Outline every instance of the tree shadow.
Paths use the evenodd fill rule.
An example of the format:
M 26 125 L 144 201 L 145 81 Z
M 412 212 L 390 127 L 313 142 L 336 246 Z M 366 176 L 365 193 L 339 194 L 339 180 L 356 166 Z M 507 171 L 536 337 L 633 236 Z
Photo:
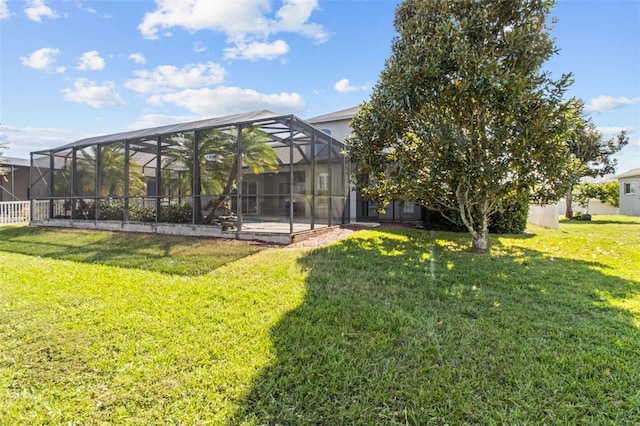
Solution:
M 613 224 L 629 226 L 640 226 L 640 222 L 626 221 L 615 220 L 607 219 L 599 219 L 595 216 L 592 216 L 592 220 L 588 221 L 579 220 L 575 219 L 560 219 L 559 222 L 560 224 L 583 225 L 608 225 Z
M 0 251 L 91 264 L 98 264 L 133 269 L 138 269 L 175 275 L 193 276 L 204 275 L 226 264 L 253 254 L 263 249 L 266 245 L 221 239 L 133 233 L 58 229 L 39 227 L 2 227 L 0 231 Z
M 638 296 L 640 283 L 603 274 L 602 265 L 567 259 L 552 259 L 541 252 L 521 246 L 506 247 L 494 240 L 495 256 L 469 254 L 467 236 L 399 230 L 357 232 L 342 242 L 308 252 L 299 262 L 308 273 L 305 302 L 284 316 L 271 332 L 276 358 L 257 378 L 228 424 L 381 424 L 546 423 L 637 422 L 640 418 L 636 384 L 640 381 L 638 322 L 622 302 Z

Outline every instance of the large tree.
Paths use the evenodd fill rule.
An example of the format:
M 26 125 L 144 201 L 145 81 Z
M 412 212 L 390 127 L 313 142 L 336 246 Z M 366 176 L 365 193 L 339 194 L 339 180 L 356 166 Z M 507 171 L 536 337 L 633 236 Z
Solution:
M 557 200 L 566 189 L 562 178 L 568 166 L 567 134 L 579 121 L 579 114 L 563 96 L 571 82 L 569 74 L 555 80 L 541 67 L 556 51 L 548 26 L 548 15 L 553 2 L 537 0 L 445 0 L 439 1 L 405 0 L 397 8 L 394 23 L 397 35 L 392 44 L 392 52 L 368 102 L 364 104 L 352 122 L 353 134 L 348 143 L 349 154 L 356 167 L 354 178 L 363 195 L 383 206 L 393 200 L 410 200 L 439 211 L 446 217 L 458 216 L 471 234 L 473 251 L 484 252 L 488 250 L 488 227 L 490 217 L 501 210 L 503 201 L 511 196 L 524 194 L 537 203 Z
M 585 177 L 595 178 L 615 173 L 617 165 L 617 160 L 611 157 L 629 143 L 625 131 L 621 131 L 617 136 L 605 140 L 602 135 L 590 119 L 583 119 L 568 140 L 568 144 L 573 162 L 567 173 L 568 189 L 566 196 L 566 209 L 565 216 L 571 220 L 573 216 L 572 204 L 573 200 L 573 188 Z M 583 108 L 582 102 L 578 102 L 576 107 L 581 113 Z

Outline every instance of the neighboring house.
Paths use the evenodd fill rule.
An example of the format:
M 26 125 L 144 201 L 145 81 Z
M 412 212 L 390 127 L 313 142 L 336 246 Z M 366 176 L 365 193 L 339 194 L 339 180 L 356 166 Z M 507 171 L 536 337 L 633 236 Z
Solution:
M 394 202 L 385 207 L 385 213 L 379 213 L 377 204 L 362 198 L 361 194 L 352 190 L 351 195 L 351 212 L 355 212 L 355 217 L 351 216 L 351 221 L 380 221 L 411 222 L 420 221 L 422 218 L 422 210 L 420 206 L 412 202 Z M 352 120 L 358 111 L 359 107 L 350 108 L 311 118 L 306 121 L 315 127 L 329 134 L 337 140 L 344 141 L 352 132 L 350 124 Z
M 636 168 L 615 176 L 618 180 L 619 183 L 620 197 L 619 203 L 620 207 L 620 214 L 632 216 L 640 216 L 640 168 Z
M 0 178 L 0 202 L 13 201 L 27 201 L 30 197 L 30 160 L 26 159 L 10 157 L 2 157 L 0 160 L 0 168 L 2 172 Z

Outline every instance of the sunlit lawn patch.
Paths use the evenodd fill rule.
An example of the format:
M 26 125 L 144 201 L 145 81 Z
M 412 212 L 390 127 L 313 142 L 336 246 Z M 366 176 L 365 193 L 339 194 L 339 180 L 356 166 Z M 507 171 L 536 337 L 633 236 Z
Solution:
M 318 250 L 271 248 L 229 242 L 117 234 L 23 228 L 0 228 L 0 418 L 10 424 L 125 423 L 246 424 L 458 424 L 462 423 L 633 424 L 640 422 L 640 254 L 640 220 L 615 216 L 597 217 L 590 223 L 566 222 L 558 232 L 535 228 L 532 235 L 495 237 L 490 257 L 469 253 L 467 235 L 413 230 L 373 230 L 356 232 L 350 238 Z

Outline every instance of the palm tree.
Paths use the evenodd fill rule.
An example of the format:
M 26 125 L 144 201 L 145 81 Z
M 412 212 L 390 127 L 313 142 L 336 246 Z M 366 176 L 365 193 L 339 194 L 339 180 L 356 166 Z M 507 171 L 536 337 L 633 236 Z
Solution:
M 98 196 L 104 198 L 123 197 L 125 193 L 125 156 L 121 144 L 110 144 L 100 147 L 96 146 L 92 146 L 90 152 L 81 149 L 82 157 L 77 158 L 77 163 L 83 164 L 84 173 L 77 173 L 76 182 L 76 187 L 80 192 L 82 188 L 95 188 L 95 183 L 91 182 L 91 178 L 95 176 L 93 170 L 96 170 L 96 161 L 99 148 L 100 154 L 99 184 L 100 192 Z M 129 165 L 129 196 L 144 196 L 146 192 L 145 176 L 138 169 L 141 167 L 136 163 L 130 160 Z
M 223 159 L 229 156 L 227 149 L 235 143 L 235 138 L 230 134 L 212 129 L 198 132 L 198 154 L 194 161 L 195 150 L 194 133 L 179 133 L 170 138 L 172 145 L 165 150 L 166 154 L 186 169 L 186 176 L 189 182 L 189 188 L 193 183 L 193 192 L 196 217 L 196 223 L 200 222 L 203 215 L 203 208 L 200 196 L 203 192 L 209 194 L 220 194 L 223 189 L 222 183 L 226 176 L 226 165 L 220 163 L 219 159 Z
M 172 138 L 173 146 L 165 151 L 180 161 L 187 170 L 187 174 L 194 185 L 194 199 L 197 223 L 203 216 L 203 208 L 200 197 L 203 192 L 210 194 L 218 194 L 216 198 L 209 202 L 205 208 L 212 210 L 202 222 L 207 224 L 211 223 L 235 186 L 237 175 L 237 132 L 231 132 L 213 129 L 198 132 L 198 155 L 194 162 L 194 137 L 193 133 L 185 134 L 179 134 Z M 272 140 L 267 134 L 256 127 L 242 129 L 242 160 L 243 164 L 257 174 L 267 169 L 277 173 L 277 152 L 267 144 Z
M 254 174 L 258 174 L 268 169 L 274 173 L 278 173 L 278 157 L 276 151 L 267 143 L 272 141 L 269 135 L 262 131 L 257 127 L 250 127 L 242 130 L 242 165 L 253 171 Z M 208 224 L 211 223 L 216 216 L 217 210 L 224 205 L 236 183 L 238 169 L 237 168 L 238 163 L 237 159 L 238 153 L 237 149 L 238 145 L 234 139 L 234 143 L 228 147 L 228 155 L 221 160 L 228 171 L 222 192 L 217 198 L 209 202 L 207 206 L 211 211 L 203 222 Z

